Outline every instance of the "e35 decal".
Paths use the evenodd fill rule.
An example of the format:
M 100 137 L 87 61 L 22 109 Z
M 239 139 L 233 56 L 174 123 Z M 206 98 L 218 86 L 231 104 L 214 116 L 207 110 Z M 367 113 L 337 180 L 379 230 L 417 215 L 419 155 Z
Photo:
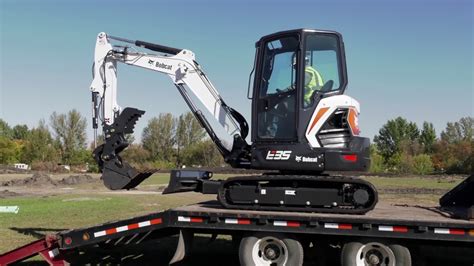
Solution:
M 286 150 L 271 150 L 267 152 L 266 160 L 289 160 L 289 159 L 291 155 L 292 151 Z

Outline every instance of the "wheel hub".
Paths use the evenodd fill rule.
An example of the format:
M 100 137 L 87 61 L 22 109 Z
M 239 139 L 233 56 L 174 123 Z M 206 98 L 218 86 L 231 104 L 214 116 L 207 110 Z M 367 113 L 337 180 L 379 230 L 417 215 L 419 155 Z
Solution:
M 273 260 L 277 259 L 280 255 L 280 251 L 278 247 L 272 244 L 269 245 L 265 247 L 265 251 L 264 253 L 266 258 L 270 259 L 268 260 Z
M 366 256 L 366 260 L 369 264 L 370 265 L 379 265 L 381 260 L 383 259 L 382 254 L 379 252 L 375 250 L 372 250 L 368 252 Z
M 393 252 L 389 247 L 385 245 L 380 243 L 372 242 L 361 246 L 357 254 L 357 259 L 356 266 L 395 266 L 395 256 Z
M 255 243 L 252 254 L 253 261 L 258 265 L 286 265 L 288 258 L 288 249 L 285 243 L 277 238 L 271 237 L 265 237 L 260 239 Z

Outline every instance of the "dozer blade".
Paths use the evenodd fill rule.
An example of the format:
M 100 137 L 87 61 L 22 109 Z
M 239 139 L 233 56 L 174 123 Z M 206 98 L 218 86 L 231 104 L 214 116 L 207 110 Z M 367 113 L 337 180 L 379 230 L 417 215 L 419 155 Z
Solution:
M 451 212 L 454 217 L 458 217 L 464 219 L 474 219 L 474 173 L 462 182 L 442 196 L 439 201 L 441 208 L 445 211 Z
M 152 171 L 140 172 L 127 163 L 123 161 L 119 155 L 129 144 L 125 138 L 125 134 L 129 134 L 133 133 L 134 128 L 136 121 L 146 112 L 133 108 L 125 108 L 115 120 L 113 125 L 104 125 L 105 143 L 96 148 L 94 152 L 94 157 L 102 173 L 102 179 L 106 187 L 112 190 L 127 189 L 132 189 L 138 185 L 156 171 Z
M 193 170 L 172 170 L 170 174 L 170 178 L 168 186 L 164 189 L 163 194 L 167 194 L 185 192 L 191 191 L 200 192 L 207 195 L 209 185 L 203 186 L 203 183 L 207 181 L 207 183 L 205 184 L 216 183 L 208 180 L 212 177 L 212 172 L 207 171 Z M 216 194 L 220 183 L 217 183 L 214 190 L 209 194 Z

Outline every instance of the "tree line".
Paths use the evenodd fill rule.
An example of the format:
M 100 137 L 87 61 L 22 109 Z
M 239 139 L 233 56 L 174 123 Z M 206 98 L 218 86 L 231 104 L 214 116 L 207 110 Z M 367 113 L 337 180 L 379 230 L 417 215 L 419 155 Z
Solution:
M 421 128 L 401 116 L 386 122 L 375 137 L 371 149 L 371 172 L 428 174 L 435 173 L 472 173 L 474 161 L 473 149 L 474 143 L 473 137 L 474 117 L 465 117 L 455 122 L 449 122 L 438 138 L 432 123 L 424 122 Z M 48 122 L 40 120 L 37 126 L 30 129 L 25 125 L 16 125 L 12 128 L 0 118 L 0 164 L 26 163 L 38 170 L 54 170 L 59 165 L 83 165 L 88 164 L 92 167 L 97 167 L 91 156 L 93 148 L 92 144 L 87 145 L 86 120 L 76 109 L 63 114 L 51 113 Z M 141 141 L 137 144 L 132 136 L 126 136 L 130 146 L 120 155 L 134 166 L 140 169 L 172 168 L 186 166 L 203 166 L 216 167 L 224 164 L 222 157 L 192 113 L 188 112 L 177 117 L 169 113 L 163 113 L 149 120 L 141 135 Z
M 87 143 L 86 128 L 87 124 L 86 120 L 78 111 L 74 109 L 64 114 L 59 114 L 55 112 L 50 115 L 48 123 L 43 119 L 39 121 L 37 126 L 29 129 L 27 125 L 15 125 L 12 129 L 4 120 L 0 119 L 0 164 L 8 165 L 15 163 L 26 163 L 39 170 L 57 170 L 58 165 L 79 165 L 93 162 L 90 155 L 90 151 L 87 147 Z
M 187 166 L 201 167 L 200 166 L 216 167 L 224 164 L 223 158 L 212 141 L 208 138 L 206 133 L 194 116 L 190 111 L 177 117 L 169 113 L 162 113 L 148 121 L 147 126 L 143 129 L 141 143 L 131 144 L 123 153 L 122 157 L 134 166 L 138 168 L 171 168 Z
M 91 154 L 94 148 L 92 144 L 87 145 L 86 120 L 77 110 L 72 110 L 64 114 L 59 114 L 55 112 L 50 115 L 48 123 L 44 120 L 40 120 L 37 126 L 30 129 L 27 125 L 17 125 L 10 127 L 4 120 L 0 119 L 0 164 L 9 165 L 16 163 L 23 163 L 30 164 L 34 170 L 56 170 L 61 165 L 79 166 L 87 164 L 94 170 L 96 164 L 92 158 Z M 130 146 L 120 155 L 126 160 L 138 168 L 170 168 L 186 166 L 219 166 L 223 164 L 223 159 L 211 140 L 206 137 L 206 133 L 191 113 L 189 112 L 176 117 L 169 113 L 162 114 L 149 120 L 142 133 L 141 143 L 135 143 L 132 135 L 126 136 Z
M 474 158 L 473 151 L 474 141 L 473 137 L 474 125 L 474 117 L 465 117 L 456 122 L 448 122 L 445 129 L 441 133 L 439 138 L 438 138 L 432 123 L 424 122 L 421 129 L 414 123 L 406 120 L 400 116 L 384 124 L 374 139 L 374 143 L 371 148 L 371 172 L 378 172 L 410 173 L 419 174 L 444 173 L 453 173 L 468 174 L 473 173 Z

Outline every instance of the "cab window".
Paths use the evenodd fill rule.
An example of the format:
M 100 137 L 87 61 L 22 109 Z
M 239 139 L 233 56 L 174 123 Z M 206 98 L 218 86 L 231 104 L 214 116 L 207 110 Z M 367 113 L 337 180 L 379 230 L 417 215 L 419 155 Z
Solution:
M 336 36 L 320 34 L 313 34 L 306 37 L 306 47 L 304 55 L 305 64 L 304 87 L 303 99 L 304 107 L 310 107 L 314 102 L 314 95 L 317 93 L 324 93 L 339 90 L 341 85 L 339 59 L 339 43 Z

